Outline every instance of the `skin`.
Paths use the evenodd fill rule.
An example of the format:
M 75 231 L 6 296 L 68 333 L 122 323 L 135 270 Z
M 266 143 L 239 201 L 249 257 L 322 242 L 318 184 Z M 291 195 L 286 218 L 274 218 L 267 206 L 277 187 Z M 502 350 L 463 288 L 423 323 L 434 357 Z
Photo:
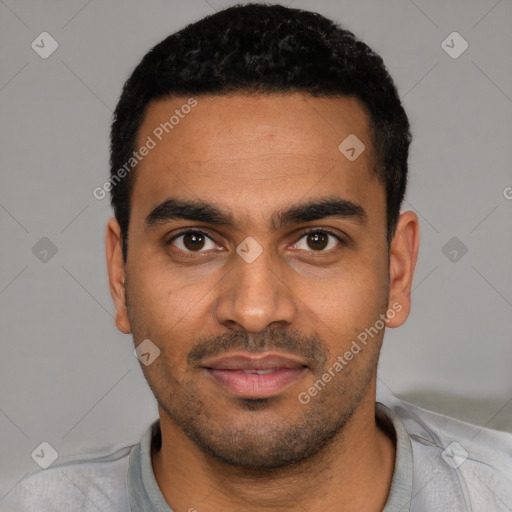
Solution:
M 308 390 L 365 329 L 373 325 L 395 303 L 402 307 L 385 326 L 398 328 L 409 315 L 411 285 L 418 252 L 419 236 L 418 219 L 412 211 L 402 212 L 388 253 L 386 238 L 385 189 L 370 169 L 373 162 L 368 115 L 358 100 L 351 98 L 315 98 L 304 94 L 197 96 L 197 105 L 138 165 L 132 194 L 127 263 L 123 264 L 120 227 L 114 217 L 108 222 L 106 244 L 110 288 L 116 308 L 116 324 L 121 333 L 132 333 L 136 346 L 148 337 L 162 352 L 150 366 L 140 365 L 157 399 L 162 433 L 162 447 L 152 453 L 153 470 L 161 491 L 173 510 L 208 512 L 279 510 L 302 511 L 380 511 L 386 502 L 394 469 L 395 445 L 375 422 L 376 370 L 384 328 L 306 405 L 297 400 L 299 393 Z M 270 349 L 306 357 L 310 368 L 275 397 L 259 402 L 234 398 L 187 358 L 192 350 L 209 348 L 219 354 L 243 348 L 254 351 Z M 348 199 L 364 208 L 368 221 L 329 217 L 274 229 L 268 224 L 274 213 L 292 205 L 328 196 Z M 169 197 L 205 201 L 230 212 L 237 221 L 230 227 L 180 219 L 145 227 L 145 216 Z M 138 135 L 139 146 L 189 98 L 174 98 L 151 102 Z M 356 134 L 367 148 L 355 161 L 349 161 L 337 147 L 350 134 Z M 235 250 L 250 235 L 264 250 L 251 264 L 244 261 Z M 195 250 L 186 236 L 164 244 L 185 228 L 199 229 L 211 237 Z M 303 231 L 307 228 L 328 229 L 346 242 L 324 234 L 322 248 Z

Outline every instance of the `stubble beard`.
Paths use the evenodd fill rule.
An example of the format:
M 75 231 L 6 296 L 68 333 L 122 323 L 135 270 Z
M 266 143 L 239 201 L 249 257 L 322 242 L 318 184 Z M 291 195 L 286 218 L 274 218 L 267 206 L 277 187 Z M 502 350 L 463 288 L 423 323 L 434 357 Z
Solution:
M 270 411 L 278 411 L 280 397 L 261 399 L 235 399 L 241 415 L 246 415 L 249 419 L 241 426 L 234 426 L 223 418 L 221 408 L 212 401 L 205 400 L 197 389 L 192 379 L 181 384 L 168 371 L 170 367 L 162 359 L 160 363 L 164 378 L 157 381 L 165 383 L 163 387 L 156 385 L 152 376 L 143 368 L 147 380 L 160 407 L 177 427 L 203 452 L 215 460 L 237 468 L 260 472 L 265 472 L 303 465 L 324 455 L 335 440 L 343 436 L 344 430 L 366 393 L 376 371 L 376 362 L 370 367 L 352 373 L 349 384 L 344 375 L 338 375 L 339 383 L 338 387 L 325 388 L 306 405 L 300 404 L 297 398 L 297 408 L 287 417 L 281 418 L 275 413 L 272 422 L 265 421 Z

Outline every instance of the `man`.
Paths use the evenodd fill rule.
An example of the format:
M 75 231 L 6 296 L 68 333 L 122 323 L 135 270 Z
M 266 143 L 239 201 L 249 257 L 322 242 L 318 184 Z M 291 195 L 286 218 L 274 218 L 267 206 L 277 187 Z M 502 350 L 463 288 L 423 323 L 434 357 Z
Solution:
M 387 404 L 376 403 L 377 365 L 385 328 L 402 326 L 410 311 L 411 286 L 419 245 L 418 220 L 414 212 L 399 212 L 406 186 L 410 136 L 408 119 L 381 59 L 352 34 L 317 14 L 279 6 L 251 5 L 232 7 L 192 24 L 161 42 L 145 56 L 126 83 L 112 125 L 111 177 L 103 190 L 110 191 L 116 218 L 109 220 L 106 239 L 108 271 L 118 330 L 133 336 L 141 367 L 158 402 L 159 420 L 150 426 L 138 445 L 101 457 L 56 465 L 27 479 L 13 491 L 9 510 L 196 511 L 200 512 L 261 511 L 512 511 L 512 436 L 463 423 L 391 398 Z

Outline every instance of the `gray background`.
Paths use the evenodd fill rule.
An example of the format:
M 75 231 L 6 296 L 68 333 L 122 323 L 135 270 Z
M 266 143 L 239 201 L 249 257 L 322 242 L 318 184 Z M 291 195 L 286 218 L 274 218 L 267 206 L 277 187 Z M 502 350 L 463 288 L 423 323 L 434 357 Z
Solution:
M 134 443 L 158 412 L 134 355 L 131 337 L 120 334 L 115 327 L 104 259 L 104 231 L 110 212 L 108 199 L 96 200 L 91 192 L 108 178 L 109 123 L 125 79 L 147 50 L 170 33 L 233 2 L 210 0 L 123 2 L 119 0 L 28 1 L 0 0 L 0 88 L 1 150 L 0 223 L 1 234 L 0 301 L 1 354 L 0 363 L 0 499 L 27 473 L 39 469 L 29 454 L 43 441 L 49 442 L 63 458 L 84 450 L 92 455 L 104 448 Z M 512 430 L 512 198 L 512 138 L 512 2 L 508 0 L 433 0 L 295 1 L 290 5 L 312 9 L 339 21 L 381 54 L 394 78 L 411 121 L 414 137 L 410 162 L 410 183 L 405 208 L 416 211 L 421 221 L 421 247 L 414 285 L 412 314 L 404 327 L 387 331 L 380 367 L 379 389 L 408 397 L 421 405 L 483 425 Z M 45 30 L 60 44 L 51 56 L 43 60 L 30 45 Z M 455 60 L 440 45 L 455 30 L 470 44 L 467 50 Z M 44 237 L 50 240 L 58 250 L 43 257 Z M 455 236 L 455 246 L 442 247 Z

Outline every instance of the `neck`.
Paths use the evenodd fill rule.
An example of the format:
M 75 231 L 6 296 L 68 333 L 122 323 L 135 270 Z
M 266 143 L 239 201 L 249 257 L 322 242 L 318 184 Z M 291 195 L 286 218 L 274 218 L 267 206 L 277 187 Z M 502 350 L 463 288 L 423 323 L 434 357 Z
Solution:
M 160 422 L 162 434 L 162 448 L 152 454 L 153 468 L 157 482 L 166 500 L 174 510 L 187 510 L 202 512 L 228 512 L 242 510 L 249 512 L 265 510 L 301 511 L 318 512 L 328 510 L 350 512 L 368 512 L 381 511 L 386 502 L 394 469 L 395 449 L 393 441 L 380 429 L 375 420 L 375 384 L 373 383 L 350 420 L 339 435 L 314 456 L 301 463 L 274 470 L 246 470 L 218 461 L 200 451 L 196 446 L 172 421 L 161 409 Z

